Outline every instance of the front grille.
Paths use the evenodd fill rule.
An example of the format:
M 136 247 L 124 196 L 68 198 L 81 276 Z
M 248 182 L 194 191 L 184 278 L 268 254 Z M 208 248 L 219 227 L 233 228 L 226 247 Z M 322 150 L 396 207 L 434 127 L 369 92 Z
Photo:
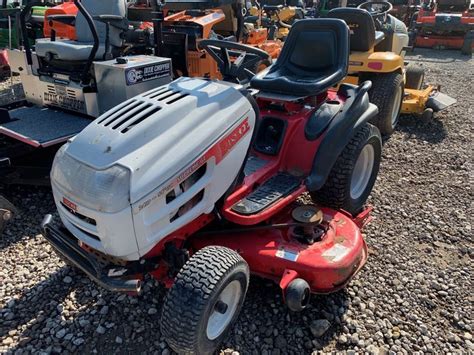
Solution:
M 78 219 L 91 226 L 91 229 L 96 229 L 97 223 L 95 219 L 88 217 L 73 210 L 67 206 L 62 202 L 60 202 L 61 205 L 64 209 L 66 213 Z M 100 238 L 96 235 L 82 228 L 80 224 L 74 222 L 74 220 L 68 216 L 66 214 L 66 217 L 68 217 L 68 220 L 73 226 L 92 239 L 93 239 L 100 242 Z
M 96 241 L 100 242 L 100 238 L 97 236 L 85 230 L 76 224 L 72 222 L 70 223 L 73 223 L 75 227 L 81 231 L 83 233 L 92 239 L 96 240 Z
M 95 226 L 97 225 L 97 222 L 93 219 L 89 217 L 83 215 L 73 210 L 67 206 L 62 202 L 61 203 L 61 204 L 63 207 L 65 209 L 71 214 L 77 218 L 82 220 L 87 223 L 92 225 Z

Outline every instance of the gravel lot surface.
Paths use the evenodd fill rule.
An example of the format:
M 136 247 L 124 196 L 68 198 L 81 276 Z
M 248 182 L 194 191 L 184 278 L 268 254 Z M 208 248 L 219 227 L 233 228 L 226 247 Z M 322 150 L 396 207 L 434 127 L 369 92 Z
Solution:
M 222 348 L 222 353 L 284 354 L 338 351 L 379 353 L 448 352 L 473 353 L 473 260 L 474 252 L 471 222 L 473 211 L 471 183 L 473 150 L 474 84 L 474 61 L 453 51 L 418 50 L 409 57 L 426 67 L 428 82 L 442 84 L 443 91 L 459 100 L 457 105 L 438 115 L 434 121 L 426 124 L 404 116 L 396 133 L 385 143 L 382 167 L 371 201 L 375 207 L 374 219 L 365 232 L 370 251 L 368 263 L 346 290 L 327 296 L 313 297 L 310 308 L 299 314 L 291 314 L 283 304 L 278 287 L 263 280 L 253 279 L 240 317 Z M 144 296 L 136 298 L 103 291 L 81 274 L 74 271 L 59 260 L 39 233 L 39 224 L 44 214 L 56 210 L 48 188 L 4 187 L 1 191 L 19 207 L 21 214 L 14 223 L 8 226 L 0 240 L 0 353 L 44 352 L 49 353 L 170 353 L 159 331 L 160 313 L 164 292 L 153 280 L 146 283 Z

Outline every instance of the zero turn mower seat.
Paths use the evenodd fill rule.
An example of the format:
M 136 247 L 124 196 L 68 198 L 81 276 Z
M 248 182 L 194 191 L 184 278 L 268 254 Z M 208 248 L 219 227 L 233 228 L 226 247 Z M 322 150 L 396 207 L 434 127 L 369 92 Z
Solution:
M 363 9 L 353 8 L 337 8 L 328 12 L 327 17 L 340 19 L 346 22 L 350 29 L 351 36 L 350 37 L 350 47 L 351 51 L 367 52 L 372 49 L 386 37 L 382 31 L 376 31 L 375 24 L 373 19 L 369 12 Z
M 339 83 L 347 75 L 349 48 L 349 33 L 347 25 L 341 20 L 333 19 L 308 19 L 295 22 L 284 44 L 282 51 L 275 64 L 252 78 L 251 83 L 252 87 L 267 93 L 273 93 L 291 96 L 314 96 Z
M 63 40 L 59 39 L 54 41 L 48 38 L 37 39 L 35 48 L 36 54 L 40 57 L 49 57 L 52 59 L 68 61 L 86 61 L 91 53 L 94 43 L 92 32 L 85 18 L 79 10 L 76 20 L 76 36 L 77 40 Z M 121 17 L 124 25 L 126 22 L 126 0 L 82 0 L 82 4 L 93 18 L 100 15 L 112 15 Z M 96 27 L 99 39 L 99 48 L 94 59 L 103 59 L 105 50 L 106 34 L 106 24 L 100 21 L 94 20 L 95 27 Z M 123 42 L 121 36 L 123 29 L 118 28 L 112 23 L 110 27 L 109 39 L 111 47 L 121 47 Z

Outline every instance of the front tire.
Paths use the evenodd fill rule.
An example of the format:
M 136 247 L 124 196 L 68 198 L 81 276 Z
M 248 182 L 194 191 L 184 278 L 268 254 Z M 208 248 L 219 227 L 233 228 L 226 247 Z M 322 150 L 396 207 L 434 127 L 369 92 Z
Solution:
M 185 264 L 176 277 L 175 282 L 167 294 L 163 307 L 161 326 L 162 333 L 170 347 L 179 354 L 206 354 L 214 352 L 224 338 L 240 312 L 247 291 L 249 280 L 249 269 L 247 264 L 238 253 L 225 247 L 210 246 L 200 250 Z
M 311 192 L 311 197 L 315 202 L 324 206 L 336 209 L 342 209 L 356 216 L 362 209 L 373 188 L 379 169 L 381 159 L 382 143 L 381 137 L 378 129 L 369 123 L 365 123 L 355 134 L 336 161 L 330 172 L 327 180 L 323 187 L 317 191 Z
M 396 72 L 383 74 L 378 74 L 370 79 L 372 82 L 372 86 L 369 92 L 369 100 L 378 107 L 379 111 L 377 116 L 370 122 L 379 129 L 382 135 L 391 135 L 393 132 L 398 122 L 402 105 L 404 93 L 404 83 L 402 74 Z

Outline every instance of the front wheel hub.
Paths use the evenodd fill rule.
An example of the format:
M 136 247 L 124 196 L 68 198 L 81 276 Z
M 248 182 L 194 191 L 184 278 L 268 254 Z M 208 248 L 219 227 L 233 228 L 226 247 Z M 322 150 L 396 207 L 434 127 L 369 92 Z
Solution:
M 350 192 L 351 198 L 356 199 L 362 195 L 366 188 L 370 180 L 372 174 L 374 163 L 375 156 L 375 152 L 373 146 L 367 143 L 361 151 L 355 165 L 352 176 L 351 181 L 350 188 Z
M 207 337 L 212 340 L 220 336 L 230 323 L 238 307 L 242 292 L 240 281 L 234 280 L 226 286 L 219 296 L 213 311 L 209 318 L 207 326 Z

